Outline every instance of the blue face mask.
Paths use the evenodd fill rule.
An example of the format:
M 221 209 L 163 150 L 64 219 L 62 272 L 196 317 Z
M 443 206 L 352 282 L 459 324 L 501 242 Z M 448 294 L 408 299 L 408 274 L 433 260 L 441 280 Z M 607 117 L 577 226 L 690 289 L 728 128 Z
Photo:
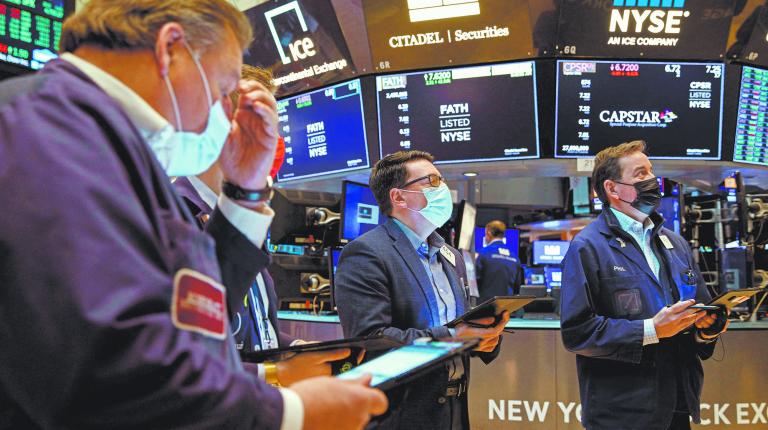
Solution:
M 450 218 L 453 210 L 453 202 L 450 190 L 446 184 L 442 183 L 438 188 L 430 188 L 420 191 L 400 190 L 406 192 L 420 192 L 424 194 L 428 204 L 423 208 L 419 210 L 408 208 L 406 209 L 417 212 L 436 228 L 443 226 Z
M 186 48 L 192 57 L 202 80 L 210 109 L 205 130 L 201 134 L 184 131 L 179 106 L 174 89 L 167 75 L 163 77 L 173 105 L 176 124 L 176 130 L 167 129 L 145 136 L 147 142 L 154 152 L 159 161 L 169 176 L 190 176 L 202 173 L 212 166 L 218 158 L 231 130 L 231 122 L 224 111 L 221 101 L 213 102 L 210 87 L 205 73 L 199 61 L 199 56 L 190 49 L 188 45 L 184 42 Z

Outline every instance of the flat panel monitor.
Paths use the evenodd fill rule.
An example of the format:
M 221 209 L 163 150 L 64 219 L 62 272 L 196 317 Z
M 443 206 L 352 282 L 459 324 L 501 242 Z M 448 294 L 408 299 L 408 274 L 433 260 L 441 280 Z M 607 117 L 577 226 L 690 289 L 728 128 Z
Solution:
M 379 114 L 379 133 L 382 156 L 402 150 L 417 149 L 427 151 L 435 156 L 437 164 L 498 160 L 539 158 L 538 117 L 536 95 L 535 66 L 533 62 L 511 63 L 382 76 L 376 78 Z
M 341 231 L 341 239 L 350 241 L 386 222 L 387 218 L 380 210 L 373 193 L 367 185 L 345 180 L 342 184 Z
M 571 243 L 567 241 L 545 241 L 541 240 L 533 242 L 533 265 L 560 265 Z
M 552 290 L 554 288 L 560 288 L 562 284 L 562 266 L 548 266 L 544 268 L 545 274 L 545 284 L 548 290 Z
M 546 280 L 544 267 L 532 267 L 524 266 L 525 285 L 545 285 Z
M 515 257 L 519 257 L 519 239 L 520 231 L 516 229 L 508 229 L 505 232 L 505 236 L 503 239 L 503 243 Z M 485 239 L 485 227 L 475 227 L 475 250 L 479 251 L 486 246 Z
M 737 162 L 768 166 L 768 70 L 759 69 L 754 67 L 744 66 L 742 70 L 741 85 L 738 108 L 734 153 L 734 161 Z
M 445 66 L 501 61 L 513 58 L 530 58 L 533 53 L 534 34 L 531 22 L 531 8 L 528 0 L 365 0 L 363 5 L 374 67 L 377 72 L 430 68 Z
M 244 63 L 268 69 L 273 73 L 278 95 L 292 94 L 354 77 L 358 72 L 349 50 L 332 4 L 331 0 L 275 0 L 262 2 L 244 12 L 249 19 L 254 30 L 253 42 L 246 51 Z
M 476 216 L 477 211 L 475 206 L 465 200 L 461 200 L 463 201 L 459 204 L 456 223 L 456 244 L 457 249 L 465 250 L 469 250 L 471 249 L 473 237 L 475 232 Z
M 364 118 L 363 100 L 360 79 L 354 80 L 278 101 L 279 133 L 285 138 L 285 161 L 278 174 L 278 181 L 287 181 L 300 179 L 370 167 Z
M 724 65 L 715 63 L 677 63 L 598 61 L 558 61 L 555 133 L 555 156 L 561 158 L 592 157 L 606 147 L 633 140 L 646 140 L 650 158 L 671 159 L 719 160 L 721 156 Z
M 39 70 L 50 60 L 57 57 L 62 28 L 62 23 L 66 16 L 74 10 L 74 0 L 7 0 L 0 2 L 0 66 L 9 64 L 8 69 L 17 68 L 21 70 Z

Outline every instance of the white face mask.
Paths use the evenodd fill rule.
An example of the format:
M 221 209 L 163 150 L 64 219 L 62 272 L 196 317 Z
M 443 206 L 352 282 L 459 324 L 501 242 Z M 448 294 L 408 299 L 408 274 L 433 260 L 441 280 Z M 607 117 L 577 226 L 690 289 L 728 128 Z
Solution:
M 224 111 L 221 101 L 213 102 L 210 87 L 204 71 L 199 61 L 199 56 L 193 52 L 184 41 L 185 46 L 191 55 L 201 77 L 208 101 L 209 110 L 208 121 L 205 129 L 201 134 L 184 131 L 181 118 L 179 106 L 174 89 L 167 75 L 163 77 L 172 102 L 176 123 L 176 130 L 167 129 L 144 136 L 148 144 L 169 176 L 191 176 L 201 174 L 211 167 L 218 158 L 231 130 L 231 122 Z
M 453 202 L 450 190 L 446 184 L 442 183 L 439 187 L 426 189 L 421 191 L 400 190 L 406 192 L 419 192 L 424 194 L 428 204 L 424 208 L 417 210 L 406 207 L 410 211 L 417 212 L 436 228 L 443 226 L 450 218 L 453 210 Z

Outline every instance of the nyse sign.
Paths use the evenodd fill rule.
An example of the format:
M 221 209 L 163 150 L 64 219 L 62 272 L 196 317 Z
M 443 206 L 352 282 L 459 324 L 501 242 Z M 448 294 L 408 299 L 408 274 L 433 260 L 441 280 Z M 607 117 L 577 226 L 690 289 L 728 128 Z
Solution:
M 562 54 L 577 55 L 634 58 L 679 58 L 718 59 L 723 58 L 735 0 L 612 0 L 603 3 L 590 0 L 562 0 L 561 23 L 558 29 L 558 42 Z

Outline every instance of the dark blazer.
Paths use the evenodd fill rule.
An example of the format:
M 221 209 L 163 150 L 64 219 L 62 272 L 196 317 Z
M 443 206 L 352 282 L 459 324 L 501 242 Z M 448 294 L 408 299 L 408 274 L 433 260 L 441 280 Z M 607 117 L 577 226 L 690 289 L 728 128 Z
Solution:
M 200 231 L 147 144 L 121 107 L 77 68 L 63 60 L 53 60 L 40 72 L 0 82 L 0 201 L 5 209 L 0 227 L 0 340 L 0 428 L 202 428 L 279 429 L 284 407 L 280 393 L 243 370 L 231 337 L 224 332 L 223 339 L 188 329 L 171 319 L 176 275 L 190 269 L 243 294 L 268 258 L 216 210 L 204 232 Z M 227 316 L 212 313 L 217 322 Z
M 172 184 L 202 228 L 208 222 L 213 211 L 197 192 L 189 180 L 185 177 L 179 177 Z M 278 342 L 280 347 L 290 346 L 297 338 L 279 330 L 277 311 L 278 298 L 276 292 L 273 279 L 264 265 L 260 272 L 263 278 L 269 300 L 268 317 L 278 336 Z M 244 321 L 249 320 L 249 326 L 258 327 L 252 319 L 253 315 L 244 308 L 243 297 L 247 296 L 247 291 L 241 295 L 237 296 L 228 293 L 228 310 L 232 320 L 237 312 Z M 255 278 L 248 286 L 255 289 L 254 294 L 259 294 Z M 241 340 L 238 335 L 235 335 L 236 343 L 240 344 Z
M 346 337 L 374 334 L 384 334 L 408 343 L 420 337 L 444 338 L 451 336 L 448 328 L 440 325 L 437 302 L 430 279 L 413 246 L 399 226 L 390 220 L 346 245 L 342 251 L 335 279 L 335 296 L 341 322 Z M 451 420 L 450 408 L 444 396 L 448 382 L 448 371 L 444 368 L 439 368 L 410 385 L 406 403 L 400 409 L 399 416 L 387 422 L 386 427 L 397 428 L 440 429 L 449 428 Z M 442 255 L 437 253 L 450 282 L 457 304 L 467 310 L 468 306 L 462 282 L 456 274 L 456 269 Z M 457 400 L 464 413 L 464 428 L 468 428 L 467 398 L 464 394 Z M 498 347 L 494 352 L 477 354 L 486 364 L 498 356 Z M 463 266 L 464 262 L 460 253 L 455 249 L 449 247 L 455 257 L 456 264 Z M 466 357 L 464 361 L 465 374 L 469 377 L 469 361 Z M 462 266 L 458 271 L 466 273 Z M 399 400 L 393 399 L 393 407 Z
M 479 297 L 478 304 L 495 296 L 502 296 L 519 294 L 520 286 L 522 277 L 521 270 L 521 264 L 517 257 L 511 253 L 510 249 L 500 241 L 495 241 L 484 248 L 478 251 L 475 267 L 478 285 Z
M 682 398 L 695 422 L 699 422 L 699 404 L 703 381 L 702 360 L 712 355 L 715 343 L 696 343 L 694 328 L 654 345 L 643 346 L 643 320 L 652 317 L 664 306 L 692 298 L 705 303 L 710 299 L 710 295 L 694 261 L 688 244 L 683 238 L 662 226 L 663 220 L 658 214 L 651 215 L 656 227 L 653 233 L 652 247 L 660 262 L 659 279 L 654 275 L 635 241 L 622 230 L 614 214 L 608 208 L 574 239 L 563 262 L 563 274 L 561 314 L 562 338 L 566 349 L 575 352 L 583 412 L 583 424 L 589 429 L 666 430 L 671 422 L 678 398 Z

